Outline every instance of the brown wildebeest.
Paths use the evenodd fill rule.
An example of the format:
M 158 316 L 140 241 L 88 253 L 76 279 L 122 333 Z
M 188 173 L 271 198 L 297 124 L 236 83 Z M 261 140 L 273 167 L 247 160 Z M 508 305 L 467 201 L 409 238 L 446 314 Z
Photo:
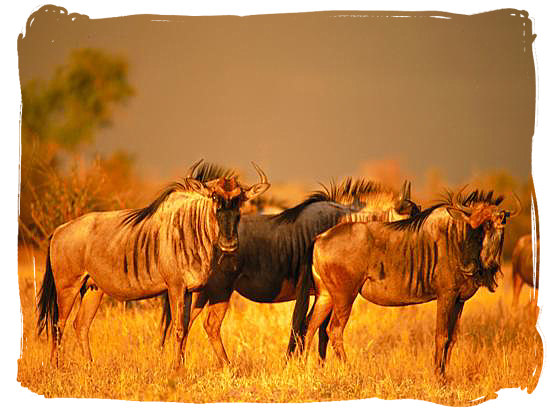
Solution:
M 184 181 L 171 184 L 147 207 L 140 209 L 89 213 L 62 225 L 55 230 L 50 239 L 46 264 L 46 270 L 40 293 L 39 304 L 38 332 L 52 327 L 51 362 L 58 366 L 58 349 L 66 322 L 77 295 L 81 293 L 82 301 L 74 323 L 79 342 L 86 357 L 91 361 L 88 332 L 104 293 L 122 301 L 142 299 L 158 295 L 166 291 L 171 302 L 172 314 L 176 318 L 175 329 L 177 347 L 174 367 L 179 367 L 184 359 L 183 342 L 188 326 L 188 317 L 184 318 L 184 303 L 190 305 L 192 291 L 201 288 L 206 283 L 212 268 L 224 255 L 236 252 L 238 248 L 238 227 L 241 205 L 266 191 L 270 185 L 264 173 L 253 163 L 262 180 L 251 187 L 242 186 L 234 176 L 207 180 L 212 170 L 212 165 L 205 165 L 197 171 L 198 177 L 192 175 L 202 160 L 192 165 Z
M 493 291 L 496 286 L 495 274 L 499 270 L 506 217 L 516 216 L 520 211 L 519 199 L 515 196 L 519 208 L 512 213 L 499 209 L 503 197 L 493 198 L 493 194 L 474 191 L 464 200 L 460 200 L 460 193 L 451 196 L 445 201 L 429 208 L 410 218 L 390 223 L 343 223 L 318 236 L 315 242 L 313 256 L 313 273 L 315 288 L 315 303 L 309 318 L 306 339 L 306 351 L 310 350 L 314 334 L 332 309 L 332 313 L 328 327 L 328 334 L 336 356 L 345 360 L 343 333 L 355 299 L 359 293 L 367 300 L 382 306 L 399 306 L 423 303 L 436 299 L 437 305 L 435 365 L 437 374 L 443 375 L 456 337 L 456 330 L 464 304 L 482 285 Z
M 537 240 L 536 270 L 533 269 L 533 257 L 532 236 L 529 234 L 521 237 L 516 244 L 512 256 L 513 295 L 513 307 L 517 306 L 521 289 L 524 283 L 535 288 L 535 292 L 534 303 L 536 303 L 538 296 L 539 271 L 538 267 L 540 250 L 538 241 Z
M 328 188 L 313 193 L 301 203 L 276 215 L 244 215 L 239 226 L 240 246 L 233 259 L 229 258 L 216 266 L 204 289 L 194 294 L 190 324 L 207 304 L 208 310 L 203 325 L 221 366 L 230 363 L 222 341 L 220 331 L 230 298 L 234 290 L 246 298 L 259 303 L 276 303 L 296 300 L 288 350 L 289 354 L 293 353 L 297 346 L 301 349 L 310 292 L 313 286 L 301 286 L 304 280 L 311 280 L 312 249 L 314 237 L 342 221 L 370 220 L 391 221 L 407 217 L 419 209 L 410 199 L 410 182 L 405 182 L 400 194 L 378 184 L 361 179 L 357 180 L 348 179 L 339 185 L 333 184 Z M 163 344 L 171 320 L 169 307 L 165 305 Z M 306 292 L 301 294 L 299 288 Z

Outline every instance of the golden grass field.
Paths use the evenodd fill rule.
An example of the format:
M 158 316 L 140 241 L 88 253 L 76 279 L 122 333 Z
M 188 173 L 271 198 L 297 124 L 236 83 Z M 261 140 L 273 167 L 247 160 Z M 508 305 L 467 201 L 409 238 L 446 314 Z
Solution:
M 197 319 L 190 333 L 184 374 L 174 374 L 170 367 L 172 355 L 172 338 L 164 352 L 159 349 L 161 304 L 159 299 L 138 302 L 136 306 L 124 309 L 121 303 L 104 299 L 90 332 L 93 366 L 85 363 L 77 345 L 72 323 L 75 308 L 65 331 L 61 366 L 55 370 L 49 363 L 50 341 L 36 335 L 35 289 L 32 257 L 35 256 L 37 292 L 43 275 L 43 257 L 27 249 L 19 249 L 19 281 L 23 320 L 23 337 L 17 378 L 21 385 L 36 393 L 47 397 L 104 398 L 147 401 L 218 402 L 301 402 L 371 398 L 394 399 L 419 399 L 447 405 L 469 405 L 496 397 L 495 392 L 503 388 L 520 387 L 530 392 L 536 387 L 543 361 L 543 344 L 535 326 L 535 310 L 527 307 L 530 297 L 530 288 L 524 287 L 518 311 L 512 311 L 509 264 L 505 264 L 499 287 L 494 294 L 482 289 L 465 304 L 458 341 L 453 351 L 446 383 L 441 383 L 433 374 L 435 303 L 397 308 L 382 308 L 357 299 L 345 335 L 349 363 L 338 363 L 329 348 L 327 363 L 322 367 L 314 359 L 305 364 L 299 360 L 286 361 L 284 355 L 288 338 L 293 303 L 262 305 L 234 295 L 222 329 L 222 336 L 232 365 L 224 370 L 219 368 L 202 326 L 202 316 Z

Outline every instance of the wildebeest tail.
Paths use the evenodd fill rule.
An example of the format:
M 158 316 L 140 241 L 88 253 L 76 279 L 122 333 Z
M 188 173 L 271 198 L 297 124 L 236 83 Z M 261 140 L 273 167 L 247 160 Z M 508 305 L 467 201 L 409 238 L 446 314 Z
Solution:
M 50 244 L 48 244 L 48 248 L 46 262 L 46 268 L 42 284 L 39 292 L 38 311 L 38 319 L 37 324 L 38 332 L 39 336 L 45 328 L 48 335 L 51 327 L 52 330 L 58 321 L 58 312 L 57 295 L 51 263 L 50 252 Z
M 164 346 L 166 340 L 167 334 L 171 324 L 172 319 L 170 305 L 169 297 L 167 292 L 164 292 L 162 296 L 163 298 L 163 308 L 161 320 L 161 329 L 162 333 L 160 347 Z
M 309 305 L 309 300 L 310 290 L 313 285 L 312 263 L 313 261 L 313 243 L 308 250 L 306 258 L 300 271 L 300 276 L 298 280 L 296 292 L 296 301 L 293 313 L 291 333 L 287 351 L 287 355 L 292 355 L 297 347 L 300 353 L 302 351 L 304 342 L 305 334 L 307 330 L 307 316 Z

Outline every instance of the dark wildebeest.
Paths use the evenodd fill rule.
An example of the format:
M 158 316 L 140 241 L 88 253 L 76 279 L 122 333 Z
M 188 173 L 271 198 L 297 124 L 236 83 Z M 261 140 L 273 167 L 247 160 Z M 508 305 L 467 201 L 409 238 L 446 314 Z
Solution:
M 190 324 L 208 303 L 208 310 L 204 326 L 214 350 L 221 365 L 228 364 L 229 360 L 222 342 L 220 331 L 231 294 L 235 290 L 244 297 L 256 302 L 271 303 L 290 301 L 298 298 L 294 311 L 289 352 L 293 351 L 297 343 L 296 336 L 303 334 L 299 327 L 307 313 L 310 287 L 303 287 L 309 293 L 297 296 L 296 289 L 302 278 L 311 279 L 311 267 L 311 260 L 313 240 L 318 234 L 343 221 L 358 220 L 396 220 L 410 215 L 417 206 L 410 201 L 410 183 L 405 182 L 400 196 L 376 184 L 362 180 L 354 181 L 348 179 L 341 185 L 315 192 L 300 204 L 277 215 L 243 215 L 239 228 L 240 247 L 234 258 L 227 258 L 217 267 L 203 290 L 194 296 Z M 165 305 L 163 344 L 170 322 L 170 309 Z
M 538 267 L 539 255 L 540 251 L 538 241 L 537 242 L 536 265 L 536 270 L 533 269 L 533 254 L 532 237 L 530 234 L 521 237 L 517 242 L 512 255 L 513 296 L 513 307 L 517 306 L 521 289 L 524 283 L 526 283 L 530 286 L 535 288 L 535 295 L 534 300 L 536 304 L 539 278 L 538 275 L 539 271 Z
M 327 332 L 336 355 L 344 360 L 343 332 L 349 317 L 354 301 L 359 293 L 368 301 L 384 306 L 399 306 L 423 303 L 436 299 L 437 305 L 435 365 L 437 374 L 443 375 L 456 337 L 456 329 L 464 304 L 482 285 L 493 291 L 496 285 L 495 274 L 499 270 L 506 218 L 516 216 L 522 208 L 516 196 L 519 208 L 512 213 L 499 209 L 503 197 L 493 198 L 493 194 L 474 191 L 464 200 L 460 200 L 460 192 L 410 218 L 390 223 L 347 223 L 341 224 L 318 236 L 315 242 L 313 254 L 313 271 L 315 290 L 315 303 L 309 318 L 306 339 L 306 351 L 310 350 L 314 333 L 332 310 Z
M 74 324 L 79 342 L 86 357 L 91 360 L 88 336 L 90 326 L 104 293 L 122 301 L 142 299 L 158 295 L 166 291 L 171 302 L 173 316 L 178 318 L 175 329 L 177 347 L 174 367 L 180 367 L 184 357 L 182 341 L 187 331 L 188 318 L 184 318 L 184 299 L 189 306 L 192 292 L 205 284 L 215 263 L 238 250 L 238 227 L 241 205 L 266 191 L 270 186 L 264 173 L 253 163 L 261 178 L 261 182 L 250 187 L 242 186 L 234 176 L 209 180 L 215 166 L 205 165 L 197 171 L 198 177 L 193 175 L 201 160 L 191 167 L 185 179 L 168 187 L 147 207 L 140 209 L 89 213 L 59 226 L 51 236 L 47 255 L 46 270 L 40 293 L 39 304 L 38 332 L 51 327 L 53 337 L 51 362 L 58 365 L 58 349 L 66 322 L 78 293 L 82 294 L 82 301 Z
M 285 202 L 273 197 L 264 198 L 266 197 L 264 196 L 257 198 L 253 201 L 248 202 L 244 208 L 243 206 L 242 213 L 243 215 L 248 214 L 254 214 L 271 215 L 278 214 L 288 208 Z

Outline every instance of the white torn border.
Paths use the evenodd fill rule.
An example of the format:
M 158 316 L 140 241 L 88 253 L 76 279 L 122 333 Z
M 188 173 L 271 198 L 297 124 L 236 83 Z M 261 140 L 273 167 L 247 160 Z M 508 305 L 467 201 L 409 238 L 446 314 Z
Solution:
M 533 33 L 538 35 L 533 47 L 537 80 L 537 100 L 535 122 L 535 135 L 533 139 L 532 166 L 538 203 L 541 238 L 541 255 L 546 255 L 545 232 L 550 232 L 546 211 L 550 206 L 550 183 L 546 176 L 550 171 L 550 131 L 547 101 L 550 95 L 550 16 L 543 1 L 527 0 L 510 4 L 500 1 L 486 0 L 453 2 L 427 1 L 326 1 L 238 1 L 199 1 L 179 2 L 166 0 L 91 2 L 87 0 L 73 0 L 69 2 L 53 2 L 72 11 L 95 19 L 139 14 L 174 15 L 241 15 L 343 10 L 399 10 L 416 11 L 439 10 L 460 14 L 473 14 L 510 7 L 527 10 L 533 22 Z M 5 145 L 2 161 L 4 197 L 2 204 L 3 226 L 2 230 L 3 292 L 1 300 L 3 314 L 2 362 L 1 381 L 3 402 L 8 406 L 15 405 L 22 408 L 38 406 L 42 409 L 95 409 L 98 405 L 104 408 L 190 408 L 198 405 L 178 403 L 151 403 L 81 399 L 45 399 L 23 387 L 17 382 L 17 358 L 20 354 L 18 337 L 22 325 L 15 312 L 20 311 L 17 275 L 17 211 L 19 126 L 21 97 L 17 61 L 17 36 L 25 31 L 28 17 L 46 3 L 35 0 L 22 0 L 10 3 L 4 9 L 3 34 L 0 38 L 3 46 L 3 55 L 9 57 L 3 63 L 4 85 L 2 114 Z M 479 405 L 479 409 L 519 408 L 527 406 L 531 409 L 546 408 L 550 381 L 548 373 L 547 356 L 538 384 L 533 394 L 529 395 L 517 388 L 500 390 L 497 399 Z M 266 404 L 224 403 L 201 405 L 202 409 L 221 408 L 266 408 L 305 409 L 337 409 L 345 403 L 329 402 L 330 403 Z M 413 400 L 388 401 L 371 399 L 367 401 L 349 401 L 344 404 L 356 408 L 413 409 L 434 408 L 442 409 L 447 408 L 432 403 Z M 550 327 L 548 316 L 544 310 L 545 293 L 540 279 L 540 313 L 538 326 L 546 351 L 550 351 L 543 335 Z M 540 272 L 546 271 L 547 258 L 540 259 Z

